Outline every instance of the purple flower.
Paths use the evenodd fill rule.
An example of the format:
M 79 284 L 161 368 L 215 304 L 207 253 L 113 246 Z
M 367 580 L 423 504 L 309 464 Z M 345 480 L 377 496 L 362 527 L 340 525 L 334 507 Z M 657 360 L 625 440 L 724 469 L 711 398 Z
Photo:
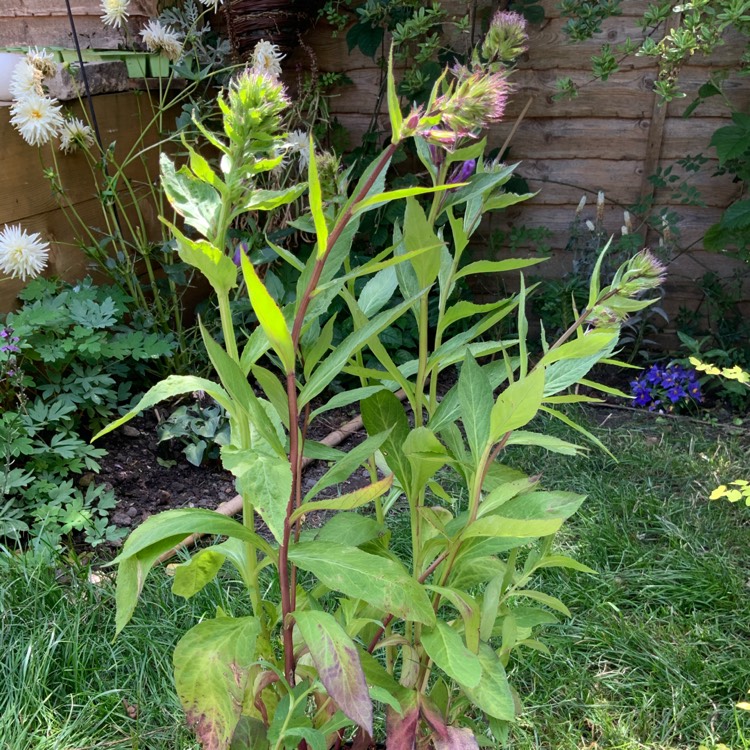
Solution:
M 679 385 L 675 384 L 670 388 L 666 392 L 666 397 L 674 404 L 684 398 L 687 398 L 688 394 L 686 390 Z
M 241 266 L 241 259 L 242 253 L 249 258 L 249 250 L 247 244 L 243 242 L 239 242 L 237 246 L 233 257 L 233 261 L 236 266 L 239 267 Z
M 476 167 L 476 159 L 471 159 L 466 161 L 465 161 L 459 166 L 455 167 L 447 182 L 450 184 L 460 183 L 464 182 L 473 174 Z
M 658 407 L 666 403 L 666 409 L 672 411 L 677 404 L 696 402 L 701 403 L 702 397 L 696 371 L 689 370 L 678 364 L 668 366 L 652 365 L 647 372 L 630 382 L 633 401 L 635 406 L 646 407 L 651 411 L 664 411 Z

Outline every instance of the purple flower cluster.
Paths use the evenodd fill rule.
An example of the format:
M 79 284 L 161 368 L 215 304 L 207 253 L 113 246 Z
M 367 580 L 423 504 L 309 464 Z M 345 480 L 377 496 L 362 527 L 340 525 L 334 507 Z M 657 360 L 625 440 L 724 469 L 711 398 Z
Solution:
M 20 349 L 17 345 L 20 340 L 18 336 L 13 335 L 13 329 L 9 327 L 5 327 L 0 330 L 0 338 L 3 342 L 0 346 L 0 352 L 9 354 L 20 353 Z
M 698 375 L 695 370 L 684 368 L 677 364 L 668 366 L 658 365 L 652 365 L 648 371 L 631 382 L 634 405 L 647 408 L 651 411 L 672 411 L 680 404 L 701 403 L 702 397 Z

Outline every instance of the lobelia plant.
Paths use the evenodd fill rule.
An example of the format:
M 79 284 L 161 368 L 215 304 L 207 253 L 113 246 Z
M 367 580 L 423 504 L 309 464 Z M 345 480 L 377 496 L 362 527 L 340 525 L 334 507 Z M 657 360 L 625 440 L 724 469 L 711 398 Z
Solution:
M 276 191 L 256 188 L 258 176 L 278 165 L 283 91 L 279 83 L 252 71 L 242 74 L 218 100 L 224 116 L 224 134 L 202 133 L 221 155 L 219 173 L 193 150 L 179 171 L 164 157 L 161 182 L 174 209 L 201 237 L 194 240 L 171 224 L 181 258 L 204 273 L 217 294 L 225 347 L 203 332 L 204 344 L 221 384 L 191 376 L 171 376 L 150 390 L 135 409 L 100 432 L 106 433 L 163 399 L 200 389 L 228 412 L 231 440 L 220 452 L 243 498 L 243 522 L 203 509 L 175 509 L 150 518 L 130 535 L 117 558 L 117 632 L 130 621 L 146 576 L 161 555 L 194 531 L 226 537 L 175 568 L 173 591 L 188 598 L 214 579 L 226 561 L 238 570 L 253 614 L 234 618 L 221 609 L 183 635 L 174 652 L 175 684 L 188 721 L 206 748 L 255 749 L 373 747 L 377 715 L 373 703 L 384 706 L 387 749 L 457 750 L 500 743 L 519 709 L 505 672 L 512 650 L 523 646 L 542 649 L 532 630 L 568 610 L 560 600 L 533 587 L 537 572 L 550 566 L 590 569 L 552 550 L 552 536 L 584 500 L 579 494 L 539 490 L 539 477 L 527 477 L 497 462 L 510 445 L 534 445 L 571 455 L 582 449 L 572 443 L 524 429 L 541 410 L 575 426 L 557 406 L 594 399 L 563 394 L 613 351 L 622 319 L 650 303 L 636 297 L 661 283 L 663 268 L 645 251 L 623 265 L 605 289 L 598 282 L 601 259 L 594 271 L 588 304 L 567 331 L 533 364 L 527 356 L 526 288 L 512 297 L 483 305 L 452 299 L 455 282 L 470 275 L 525 268 L 539 259 L 464 262 L 469 240 L 485 213 L 526 199 L 502 190 L 514 167 L 483 160 L 484 141 L 475 142 L 480 129 L 501 116 L 508 85 L 502 73 L 474 65 L 444 72 L 427 103 L 401 116 L 392 72 L 387 75 L 392 140 L 351 189 L 339 174 L 339 196 L 324 202 L 312 142 L 307 184 Z M 282 308 L 274 301 L 244 253 L 240 253 L 242 280 L 227 239 L 231 222 L 248 210 L 272 210 L 296 199 L 307 189 L 316 244 L 306 263 L 274 244 L 277 254 L 299 272 L 295 301 Z M 363 213 L 398 199 L 407 201 L 403 223 L 396 226 L 390 249 L 354 268 L 348 254 Z M 308 439 L 309 426 L 326 410 L 360 401 L 368 439 L 345 455 Z M 432 184 L 384 192 L 385 176 L 398 145 L 412 137 Z M 403 314 L 414 316 L 420 356 L 397 367 L 379 338 L 379 334 Z M 231 321 L 229 292 L 243 282 L 259 324 L 240 349 Z M 353 332 L 334 347 L 330 302 L 341 295 L 353 320 Z M 407 552 L 391 546 L 390 523 L 402 495 L 411 528 Z M 334 460 L 331 469 L 306 493 L 301 482 L 302 459 L 308 456 Z M 325 494 L 363 464 L 369 465 L 373 481 L 361 489 L 333 498 Z M 506 341 L 480 340 L 495 324 L 512 313 L 518 315 L 518 339 Z M 327 386 L 343 372 L 362 378 L 363 385 L 317 403 Z M 461 362 L 459 381 L 439 399 L 439 374 Z M 310 510 L 333 511 L 323 528 L 305 530 L 303 519 Z M 427 325 L 429 295 L 438 297 L 436 330 Z M 372 276 L 356 298 L 353 282 L 364 274 Z M 383 369 L 362 364 L 366 346 Z M 397 287 L 405 301 L 383 311 Z M 454 336 L 450 327 L 468 319 L 476 321 Z M 459 483 L 466 501 L 444 489 Z M 256 513 L 269 533 L 256 529 Z M 416 197 L 432 199 L 426 211 Z M 353 512 L 372 504 L 375 513 Z

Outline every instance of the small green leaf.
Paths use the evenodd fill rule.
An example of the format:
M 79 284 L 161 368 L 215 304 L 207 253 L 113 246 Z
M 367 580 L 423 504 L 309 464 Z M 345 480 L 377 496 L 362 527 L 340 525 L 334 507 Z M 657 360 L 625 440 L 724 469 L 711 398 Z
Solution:
M 237 479 L 236 485 L 238 493 L 256 509 L 278 542 L 282 544 L 284 523 L 292 487 L 292 472 L 288 460 L 275 454 L 261 452 L 256 449 L 238 449 L 231 446 L 226 446 L 221 449 L 222 463 Z
M 290 521 L 293 522 L 303 515 L 312 511 L 321 510 L 350 510 L 368 504 L 389 490 L 393 482 L 393 475 L 389 475 L 383 479 L 347 494 L 342 495 L 336 498 L 326 499 L 300 505 L 291 516 Z
M 397 397 L 389 391 L 383 390 L 372 395 L 361 402 L 361 412 L 364 425 L 369 435 L 385 434 L 387 438 L 383 441 L 381 450 L 389 468 L 393 471 L 402 487 L 409 487 L 411 480 L 411 466 L 403 451 L 403 445 L 410 432 L 408 420 L 404 411 L 404 407 Z
M 491 412 L 491 419 L 490 438 L 493 443 L 500 439 L 504 434 L 524 426 L 535 417 L 541 405 L 544 390 L 545 376 L 544 368 L 538 367 L 525 377 L 517 380 L 506 388 L 500 395 L 494 405 Z
M 206 548 L 195 554 L 190 561 L 175 567 L 172 588 L 172 593 L 188 599 L 204 588 L 210 581 L 214 579 L 226 558 L 220 551 L 210 548 Z
M 460 412 L 470 450 L 475 461 L 479 460 L 486 448 L 490 435 L 490 420 L 493 407 L 493 394 L 489 379 L 485 371 L 480 367 L 472 356 L 468 354 L 465 359 L 459 375 L 457 392 L 460 405 Z
M 163 223 L 167 226 L 176 239 L 178 255 L 182 261 L 195 268 L 203 274 L 218 294 L 227 294 L 237 286 L 237 268 L 232 261 L 226 254 L 206 240 L 193 241 L 180 232 L 175 226 L 162 218 Z
M 498 657 L 492 648 L 483 642 L 480 646 L 478 657 L 482 670 L 482 678 L 476 686 L 461 685 L 464 692 L 472 703 L 487 714 L 498 719 L 509 721 L 513 721 L 515 717 L 515 705 L 504 668 Z
M 525 259 L 513 259 L 498 261 L 481 260 L 469 264 L 458 271 L 455 278 L 458 279 L 471 275 L 483 273 L 501 273 L 528 267 L 543 262 L 546 258 L 529 258 Z
M 392 298 L 398 284 L 396 269 L 392 266 L 379 271 L 368 280 L 361 292 L 358 301 L 359 306 L 362 312 L 365 316 L 370 317 L 381 310 Z
M 392 135 L 391 136 L 392 143 L 398 143 L 401 137 L 403 118 L 401 112 L 400 104 L 396 90 L 396 86 L 393 68 L 393 45 L 392 43 L 389 53 L 387 75 L 387 102 Z
M 431 247 L 432 249 L 413 258 L 410 262 L 416 274 L 418 288 L 423 289 L 430 287 L 436 281 L 440 269 L 441 255 L 440 249 L 441 244 L 428 220 L 422 207 L 417 200 L 411 197 L 406 199 L 406 209 L 404 218 L 403 235 L 404 246 L 407 252 L 416 252 L 426 247 Z
M 255 210 L 270 211 L 282 206 L 291 203 L 302 195 L 307 188 L 307 184 L 303 182 L 281 190 L 274 190 L 256 189 L 251 192 L 246 202 L 239 211 L 243 212 Z
M 306 503 L 318 493 L 326 488 L 344 481 L 360 466 L 364 464 L 380 447 L 388 437 L 389 429 L 384 432 L 371 436 L 348 452 L 327 471 L 303 497 Z
M 582 572 L 598 575 L 598 571 L 591 568 L 567 556 L 561 555 L 550 555 L 543 558 L 536 564 L 535 568 L 554 567 L 560 567 L 567 568 Z
M 544 448 L 549 451 L 559 453 L 565 455 L 577 455 L 586 450 L 588 450 L 577 445 L 563 440 L 559 438 L 541 433 L 536 433 L 518 430 L 512 433 L 506 443 L 506 446 L 515 445 L 531 445 Z
M 319 677 L 334 702 L 346 716 L 372 736 L 373 709 L 364 673 L 361 665 L 356 646 L 344 630 L 330 614 L 320 611 L 296 611 L 294 618 L 304 641 L 308 648 Z
M 160 157 L 161 185 L 170 203 L 177 213 L 183 217 L 186 223 L 194 228 L 208 239 L 216 232 L 218 219 L 221 212 L 221 197 L 215 188 L 203 180 L 195 177 L 185 165 L 176 171 L 173 163 L 166 154 L 162 153 Z
M 567 606 L 562 601 L 557 598 L 536 590 L 519 589 L 510 592 L 510 596 L 528 598 L 544 604 L 554 610 L 559 612 L 565 616 L 570 617 L 571 613 Z

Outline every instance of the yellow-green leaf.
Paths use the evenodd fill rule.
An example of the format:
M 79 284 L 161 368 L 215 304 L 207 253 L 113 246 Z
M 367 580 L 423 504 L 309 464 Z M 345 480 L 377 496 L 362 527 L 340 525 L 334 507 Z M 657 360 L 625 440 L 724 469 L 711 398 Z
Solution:
M 282 312 L 258 276 L 251 262 L 243 253 L 241 257 L 242 269 L 251 304 L 255 313 L 273 348 L 283 363 L 286 373 L 294 373 L 295 365 L 295 354 L 291 334 L 288 328 Z

